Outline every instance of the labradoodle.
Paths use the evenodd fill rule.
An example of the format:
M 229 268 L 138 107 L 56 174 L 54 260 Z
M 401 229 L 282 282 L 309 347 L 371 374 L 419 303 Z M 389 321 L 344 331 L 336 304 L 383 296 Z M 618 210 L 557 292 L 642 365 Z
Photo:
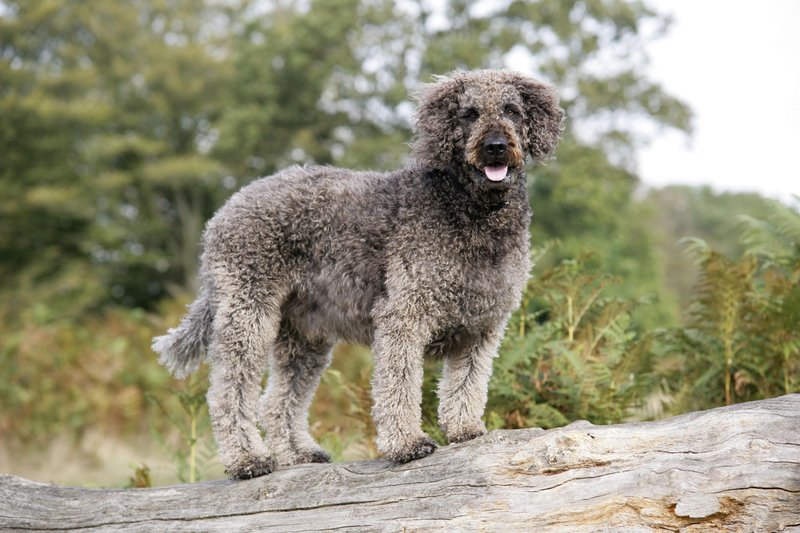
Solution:
M 199 294 L 178 326 L 152 342 L 161 362 L 179 379 L 196 370 L 205 352 L 211 368 L 208 402 L 214 435 L 227 473 L 235 479 L 266 475 L 278 465 L 330 461 L 329 455 L 310 437 L 307 418 L 309 405 L 337 340 L 367 344 L 374 350 L 373 407 L 378 449 L 389 459 L 400 463 L 428 456 L 437 446 L 421 429 L 421 391 L 424 357 L 443 357 L 444 364 L 439 389 L 438 421 L 449 442 L 465 441 L 484 434 L 483 414 L 490 374 L 509 316 L 518 305 L 529 271 L 529 209 L 525 173 L 525 154 L 540 162 L 554 154 L 562 127 L 563 114 L 554 89 L 531 78 L 508 71 L 455 72 L 423 88 L 415 120 L 411 163 L 404 168 L 390 173 L 364 172 L 317 166 L 293 167 L 253 182 L 234 194 L 209 222 L 204 232 Z M 261 394 L 262 376 L 269 369 L 266 390 Z

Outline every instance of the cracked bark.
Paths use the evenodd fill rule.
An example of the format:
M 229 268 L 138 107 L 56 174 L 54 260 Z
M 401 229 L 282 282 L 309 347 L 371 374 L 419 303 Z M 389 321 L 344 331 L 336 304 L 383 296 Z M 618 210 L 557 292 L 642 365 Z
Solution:
M 600 531 L 800 531 L 800 394 L 682 415 L 663 421 L 602 426 L 581 422 L 549 431 L 533 429 L 494 432 L 473 441 L 441 448 L 430 457 L 402 466 L 380 460 L 324 465 L 306 465 L 280 469 L 269 476 L 236 482 L 226 480 L 152 489 L 100 490 L 39 484 L 11 476 L 0 476 L 0 530 L 171 531 L 269 531 L 292 532 L 323 531 Z

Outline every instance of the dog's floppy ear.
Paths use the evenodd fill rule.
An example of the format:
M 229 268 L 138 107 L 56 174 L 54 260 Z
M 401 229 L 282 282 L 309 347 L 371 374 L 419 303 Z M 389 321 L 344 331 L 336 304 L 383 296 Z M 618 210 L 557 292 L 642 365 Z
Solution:
M 412 123 L 414 135 L 411 145 L 414 158 L 419 164 L 432 168 L 446 168 L 452 164 L 453 150 L 457 140 L 455 136 L 460 132 L 457 127 L 458 105 L 458 97 L 463 92 L 464 84 L 459 72 L 448 76 L 438 76 L 433 83 L 424 86 L 414 95 L 420 105 Z
M 563 128 L 564 112 L 560 107 L 558 96 L 554 88 L 529 77 L 515 74 L 512 81 L 523 101 L 525 120 L 525 141 L 527 150 L 535 161 L 544 161 L 553 157 Z

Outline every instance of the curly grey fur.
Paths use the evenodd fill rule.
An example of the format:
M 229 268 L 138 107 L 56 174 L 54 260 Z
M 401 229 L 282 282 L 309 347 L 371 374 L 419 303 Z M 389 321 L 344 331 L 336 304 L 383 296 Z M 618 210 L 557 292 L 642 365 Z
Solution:
M 208 278 L 201 272 L 199 277 L 202 283 L 196 299 L 189 307 L 188 311 L 177 328 L 168 329 L 167 335 L 154 338 L 152 345 L 155 352 L 160 353 L 159 362 L 166 367 L 176 378 L 183 379 L 198 369 L 203 355 L 209 342 L 214 314 L 214 308 L 209 298 Z
M 391 173 L 359 172 L 326 167 L 293 167 L 253 182 L 234 195 L 209 222 L 204 233 L 200 293 L 179 326 L 152 342 L 163 364 L 179 378 L 196 369 L 206 346 L 212 375 L 208 398 L 212 425 L 223 464 L 234 479 L 268 474 L 276 465 L 329 461 L 329 457 L 308 434 L 307 409 L 337 340 L 372 345 L 375 361 L 373 391 L 377 446 L 385 456 L 400 463 L 432 454 L 436 445 L 419 427 L 424 356 L 444 357 L 444 369 L 439 388 L 439 422 L 449 442 L 468 440 L 486 432 L 482 418 L 491 368 L 509 316 L 518 305 L 529 270 L 529 209 L 523 165 L 526 151 L 536 160 L 548 159 L 555 150 L 564 118 L 553 89 L 523 75 L 502 71 L 459 72 L 439 79 L 421 92 L 419 111 L 414 122 L 413 165 Z M 268 386 L 259 401 L 261 379 L 269 366 Z M 266 431 L 263 440 L 256 424 Z

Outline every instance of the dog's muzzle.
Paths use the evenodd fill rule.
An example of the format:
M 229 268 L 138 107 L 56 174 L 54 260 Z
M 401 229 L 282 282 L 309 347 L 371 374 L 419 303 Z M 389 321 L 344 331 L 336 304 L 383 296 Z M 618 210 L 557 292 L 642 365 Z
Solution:
M 501 134 L 492 134 L 486 138 L 481 147 L 482 159 L 488 163 L 482 169 L 488 180 L 494 182 L 500 182 L 504 180 L 508 172 L 508 140 Z

